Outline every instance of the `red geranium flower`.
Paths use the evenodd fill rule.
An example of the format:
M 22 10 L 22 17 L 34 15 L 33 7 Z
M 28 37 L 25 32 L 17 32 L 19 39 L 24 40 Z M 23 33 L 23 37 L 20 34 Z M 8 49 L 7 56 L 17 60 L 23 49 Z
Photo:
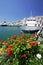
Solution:
M 8 55 L 10 56 L 12 53 L 11 48 L 12 50 L 12 45 L 11 43 L 8 47 L 7 52 Z
M 33 45 L 38 44 L 38 41 L 33 41 L 31 42 L 30 43 L 31 48 Z
M 12 48 L 12 44 L 11 43 L 8 47 L 8 48 Z
M 5 44 L 9 41 L 5 40 L 4 43 Z
M 21 58 L 26 58 L 27 55 L 25 54 L 21 54 Z
M 31 42 L 31 39 L 29 38 L 28 37 L 27 42 Z
M 2 43 L 2 40 L 0 40 L 0 43 Z
M 12 38 L 16 39 L 16 35 L 13 35 Z
M 8 41 L 12 39 L 10 38 L 8 38 Z
M 30 41 L 30 47 L 34 46 L 33 45 L 32 41 L 31 43 Z
M 11 56 L 12 54 L 12 52 L 11 51 L 7 51 L 8 56 Z
M 11 51 L 12 47 L 12 44 L 10 44 L 7 49 L 9 51 Z

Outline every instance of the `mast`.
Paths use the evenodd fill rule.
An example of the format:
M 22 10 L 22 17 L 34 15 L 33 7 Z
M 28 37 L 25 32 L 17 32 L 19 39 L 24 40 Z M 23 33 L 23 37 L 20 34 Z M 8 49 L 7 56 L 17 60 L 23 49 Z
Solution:
M 31 9 L 30 15 L 32 18 L 32 11 Z

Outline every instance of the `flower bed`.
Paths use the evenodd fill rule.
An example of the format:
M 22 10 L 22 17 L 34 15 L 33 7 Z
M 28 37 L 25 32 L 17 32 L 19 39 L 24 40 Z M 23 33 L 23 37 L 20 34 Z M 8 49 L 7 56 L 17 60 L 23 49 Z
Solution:
M 23 34 L 21 35 L 16 37 L 16 35 L 12 35 L 11 38 L 9 38 L 3 42 L 2 41 L 0 45 L 2 45 L 0 48 L 0 64 L 3 65 L 43 65 L 43 40 L 39 42 L 38 40 L 34 40 L 36 35 L 34 34 Z

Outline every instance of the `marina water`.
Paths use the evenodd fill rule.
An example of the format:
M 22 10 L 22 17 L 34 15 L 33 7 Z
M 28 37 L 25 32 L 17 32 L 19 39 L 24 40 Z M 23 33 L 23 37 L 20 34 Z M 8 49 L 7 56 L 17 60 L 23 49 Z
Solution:
M 5 40 L 13 35 L 13 34 L 18 35 L 21 30 L 21 28 L 19 27 L 15 27 L 11 26 L 13 27 L 7 26 L 3 27 L 5 26 L 0 26 L 0 40 Z

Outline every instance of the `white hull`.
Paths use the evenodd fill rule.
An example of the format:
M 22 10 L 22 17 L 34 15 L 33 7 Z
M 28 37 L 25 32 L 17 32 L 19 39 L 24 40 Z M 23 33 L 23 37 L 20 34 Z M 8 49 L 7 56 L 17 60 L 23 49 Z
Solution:
M 22 25 L 21 30 L 26 30 L 24 31 L 28 30 L 27 31 L 39 30 L 43 27 L 40 27 L 36 26 L 38 27 L 32 26 L 23 26 Z

